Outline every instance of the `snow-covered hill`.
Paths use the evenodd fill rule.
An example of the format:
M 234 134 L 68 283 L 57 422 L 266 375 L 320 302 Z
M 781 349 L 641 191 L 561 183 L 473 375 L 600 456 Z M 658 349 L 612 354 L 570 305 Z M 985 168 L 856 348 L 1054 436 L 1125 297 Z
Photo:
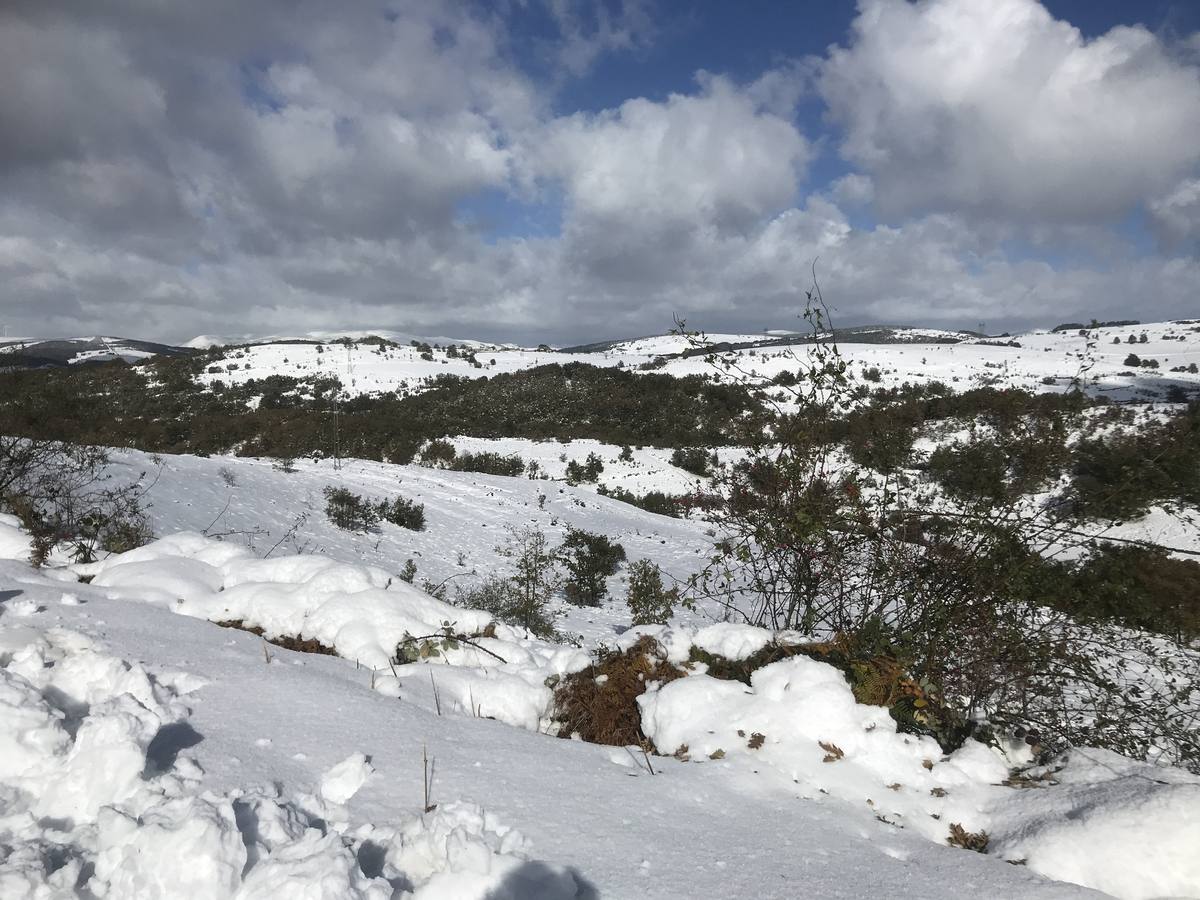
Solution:
M 1200 390 L 1200 375 L 1188 369 L 1200 363 L 1200 324 L 1167 322 L 1095 329 L 1085 337 L 1074 331 L 1036 331 L 1007 338 L 971 338 L 908 328 L 895 342 L 841 342 L 838 349 L 857 375 L 866 371 L 869 385 L 883 387 L 940 380 L 958 391 L 983 385 L 1021 388 L 1037 392 L 1065 390 L 1078 378 L 1095 391 L 1121 400 L 1155 398 L 1175 384 L 1186 390 Z M 413 345 L 265 343 L 231 349 L 214 362 L 203 379 L 239 383 L 276 374 L 337 377 L 349 395 L 419 389 L 439 375 L 485 377 L 547 364 L 581 362 L 599 366 L 647 367 L 670 375 L 710 374 L 725 378 L 733 376 L 707 362 L 704 354 L 682 355 L 693 347 L 681 336 L 669 335 L 608 344 L 592 352 L 567 352 L 521 348 L 475 348 L 474 363 L 466 355 L 435 348 L 428 354 Z M 785 370 L 795 371 L 808 355 L 811 345 L 803 342 L 733 349 L 727 354 L 740 372 L 766 383 Z M 711 343 L 734 346 L 762 339 L 761 335 L 707 335 Z M 1131 352 L 1142 362 L 1155 361 L 1157 368 L 1126 363 Z
M 511 530 L 529 526 L 557 546 L 572 527 L 602 534 L 621 544 L 631 560 L 648 559 L 681 583 L 706 564 L 720 535 L 703 519 L 669 519 L 602 495 L 595 486 L 565 484 L 566 465 L 596 455 L 609 489 L 686 494 L 698 487 L 696 477 L 671 463 L 671 451 L 592 442 L 450 437 L 459 453 L 489 451 L 536 462 L 537 479 L 352 460 L 158 456 L 127 449 L 112 452 L 112 484 L 140 482 L 156 542 L 88 564 L 28 565 L 29 540 L 10 516 L 0 516 L 0 898 L 1200 897 L 1200 777 L 1082 747 L 1016 785 L 1005 783 L 1012 765 L 1028 763 L 1025 744 L 972 743 L 948 755 L 930 738 L 899 733 L 886 708 L 857 704 L 841 672 L 804 655 L 758 668 L 748 684 L 711 677 L 701 663 L 667 684 L 652 680 L 638 702 L 644 736 L 669 757 L 549 736 L 556 731 L 554 685 L 588 667 L 603 646 L 627 649 L 654 636 L 668 663 L 683 667 L 696 649 L 737 660 L 784 636 L 721 619 L 719 607 L 677 609 L 668 626 L 630 626 L 625 569 L 607 580 L 611 597 L 597 609 L 555 602 L 556 628 L 570 640 L 549 644 L 489 614 L 436 599 L 425 589 L 442 586 L 447 602 L 489 577 L 513 572 L 503 549 Z M 1074 377 L 1115 398 L 1155 397 L 1173 385 L 1187 393 L 1199 388 L 1200 327 L 1189 322 L 1102 329 L 1089 342 L 1073 331 L 997 340 L 855 343 L 841 346 L 868 385 L 892 385 L 937 379 L 959 389 L 988 384 L 1060 391 Z M 202 378 L 239 381 L 269 375 L 336 375 L 351 394 L 421 388 L 438 373 L 487 376 L 556 361 L 639 368 L 678 375 L 715 371 L 675 336 L 628 341 L 588 353 L 471 346 L 469 353 L 370 341 L 275 342 L 227 349 Z M 424 505 L 425 530 L 383 524 L 364 533 L 337 529 L 325 515 L 325 488 L 334 485 L 375 500 L 402 497 Z M 1108 537 L 1149 538 L 1184 550 L 1200 550 L 1194 510 L 1154 508 L 1139 521 L 1097 524 Z M 730 351 L 744 373 L 767 382 L 808 353 L 808 344 L 747 347 Z M 471 640 L 434 641 L 436 654 L 413 659 L 398 651 L 406 636 L 434 635 L 446 628 Z M 337 654 L 297 653 L 218 622 L 261 630 L 266 638 L 301 637 Z M 978 840 L 988 834 L 987 856 L 945 846 L 953 824 Z M 1126 365 L 1131 352 L 1159 368 Z M 713 336 L 732 346 L 748 335 Z M 723 463 L 743 451 L 719 450 Z
M 119 337 L 96 336 L 58 339 L 41 339 L 33 338 L 0 340 L 0 367 L 44 367 L 74 365 L 122 360 L 130 363 L 142 361 L 160 355 L 177 355 L 184 352 L 183 348 L 157 343 Z

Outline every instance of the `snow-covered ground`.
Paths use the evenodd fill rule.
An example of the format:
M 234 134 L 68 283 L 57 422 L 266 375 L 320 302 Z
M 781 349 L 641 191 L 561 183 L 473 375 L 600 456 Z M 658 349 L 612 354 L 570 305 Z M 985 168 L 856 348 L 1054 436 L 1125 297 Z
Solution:
M 644 727 L 661 748 L 679 745 L 677 759 L 547 737 L 544 718 L 527 716 L 544 674 L 585 666 L 584 651 L 536 642 L 502 626 L 478 641 L 506 662 L 462 644 L 428 662 L 382 667 L 372 655 L 404 631 L 435 628 L 449 616 L 462 631 L 480 631 L 487 614 L 446 607 L 369 565 L 310 555 L 259 558 L 235 543 L 182 534 L 92 566 L 37 571 L 20 561 L 0 562 L 0 897 L 73 897 L 77 885 L 101 897 L 736 897 L 986 896 L 1084 897 L 1089 891 L 1045 878 L 1066 879 L 1135 899 L 1200 893 L 1200 780 L 1176 770 L 1152 769 L 1099 751 L 1076 751 L 1043 787 L 1000 787 L 1010 761 L 975 743 L 945 758 L 931 740 L 897 734 L 885 710 L 856 704 L 840 674 L 822 663 L 795 657 L 758 670 L 750 687 L 696 673 L 642 695 Z M 756 650 L 770 635 L 744 626 L 718 625 L 656 632 L 676 660 L 693 644 L 734 657 Z M 204 620 L 233 614 L 321 638 L 352 659 L 292 653 Z M 951 823 L 992 836 L 988 857 L 943 846 Z M 9 518 L 0 523 L 8 556 L 20 555 L 21 536 Z
M 622 544 L 630 561 L 646 557 L 659 565 L 667 578 L 682 581 L 702 567 L 712 550 L 712 537 L 707 523 L 661 516 L 598 494 L 593 486 L 572 487 L 560 481 L 496 476 L 348 459 L 335 469 L 333 461 L 296 460 L 294 472 L 282 472 L 269 460 L 230 457 L 154 456 L 136 451 L 113 451 L 111 473 L 121 482 L 139 479 L 149 488 L 146 498 L 152 531 L 159 536 L 181 531 L 207 532 L 258 555 L 298 553 L 359 561 L 397 575 L 410 558 L 417 565 L 416 584 L 447 582 L 451 596 L 492 574 L 510 572 L 512 562 L 496 551 L 509 539 L 508 528 L 536 527 L 556 546 L 571 526 L 601 533 Z M 374 500 L 402 496 L 425 505 L 426 528 L 418 533 L 383 521 L 375 532 L 353 533 L 337 528 L 325 518 L 325 486 L 341 486 Z M 606 460 L 601 480 L 609 485 L 661 490 L 694 482 L 695 478 L 669 465 L 667 451 L 634 451 L 634 463 L 616 463 L 620 448 L 581 441 L 582 446 L 551 444 L 558 451 L 545 465 L 565 469 L 557 453 L 580 459 L 598 450 Z M 613 637 L 628 621 L 623 572 L 608 580 L 615 602 L 598 610 L 562 605 L 561 629 L 594 641 Z M 508 441 L 488 445 L 503 452 L 527 450 L 522 442 Z
M 604 533 L 681 581 L 704 564 L 714 536 L 706 522 L 663 518 L 597 494 L 594 487 L 359 461 L 299 461 L 289 473 L 264 460 L 117 453 L 110 468 L 118 480 L 142 479 L 157 542 L 98 563 L 34 570 L 21 561 L 0 563 L 0 661 L 5 712 L 0 725 L 0 896 L 66 896 L 83 881 L 97 897 L 210 896 L 309 896 L 532 897 L 845 896 L 890 890 L 904 896 L 959 897 L 965 883 L 984 895 L 1084 896 L 1034 874 L 1088 885 L 1121 897 L 1200 896 L 1200 780 L 1178 770 L 1151 768 L 1101 751 L 1079 750 L 1040 787 L 1020 790 L 999 785 L 1021 753 L 1006 758 L 975 743 L 946 758 L 931 740 L 900 735 L 884 709 L 858 705 L 837 670 L 802 657 L 760 669 L 749 687 L 695 673 L 642 696 L 643 729 L 671 759 L 552 738 L 554 678 L 585 668 L 598 645 L 627 647 L 649 630 L 679 663 L 692 645 L 737 659 L 772 638 L 760 629 L 718 623 L 703 609 L 677 614 L 670 628 L 630 629 L 621 573 L 608 581 L 613 598 L 598 610 L 561 606 L 560 627 L 581 645 L 546 644 L 477 612 L 443 604 L 397 577 L 408 558 L 418 565 L 417 582 L 469 585 L 512 564 L 497 551 L 511 526 L 537 526 L 556 544 L 569 526 Z M 621 464 L 617 447 L 591 443 L 458 441 L 459 449 L 519 452 L 557 478 L 568 460 L 601 454 L 609 485 L 662 490 L 685 478 L 665 452 L 645 449 Z M 374 498 L 404 496 L 425 504 L 426 530 L 417 533 L 388 524 L 360 535 L 336 529 L 325 519 L 323 489 L 331 483 Z M 394 662 L 397 643 L 446 626 L 477 637 L 417 662 Z M 293 653 L 211 623 L 228 620 L 325 644 L 341 659 Z M 943 846 L 950 823 L 991 837 L 987 858 Z M 29 543 L 9 516 L 0 521 L 0 557 L 26 558 Z M 1162 509 L 1142 524 L 1180 541 L 1188 530 Z M 422 749 L 436 759 L 431 812 L 424 813 Z
M 1037 331 L 1006 338 L 973 339 L 952 343 L 935 342 L 950 336 L 913 328 L 901 333 L 917 343 L 841 343 L 839 350 L 857 375 L 868 369 L 879 370 L 874 386 L 887 387 L 940 380 L 958 391 L 980 386 L 1016 387 L 1037 392 L 1066 390 L 1074 379 L 1081 376 L 1095 392 L 1123 400 L 1156 396 L 1172 384 L 1200 390 L 1200 375 L 1170 370 L 1200 362 L 1200 325 L 1164 323 L 1094 329 L 1086 339 L 1074 331 L 1056 332 Z M 479 369 L 464 357 L 448 357 L 444 350 L 434 350 L 430 362 L 413 346 L 381 347 L 374 344 L 308 344 L 264 343 L 229 349 L 202 379 L 239 383 L 276 374 L 337 376 L 348 395 L 420 389 L 440 374 L 480 377 L 556 363 L 583 362 L 599 366 L 639 367 L 664 356 L 665 362 L 653 371 L 674 375 L 711 374 L 726 377 L 699 355 L 684 358 L 676 355 L 689 348 L 687 340 L 675 334 L 620 342 L 600 352 L 574 353 L 516 348 L 478 348 Z M 808 345 L 798 344 L 733 351 L 739 370 L 767 382 L 784 370 L 795 371 L 808 354 Z M 762 340 L 763 335 L 707 335 L 712 343 Z M 1158 369 L 1127 366 L 1124 362 L 1130 353 L 1159 362 Z
M 268 460 L 113 452 L 110 471 L 118 482 L 141 481 L 155 543 L 96 563 L 31 568 L 28 540 L 11 517 L 0 516 L 0 900 L 12 897 L 587 898 L 1097 896 L 1090 888 L 1123 898 L 1200 897 L 1200 777 L 1082 747 L 1020 788 L 1003 785 L 1011 766 L 1027 762 L 1022 744 L 995 751 L 973 743 L 946 757 L 931 739 L 899 734 L 885 709 L 857 704 L 840 672 L 802 656 L 758 669 L 749 686 L 708 676 L 703 666 L 640 697 L 643 731 L 667 757 L 553 737 L 555 680 L 586 668 L 600 646 L 627 648 L 648 633 L 681 665 L 692 648 L 742 658 L 775 637 L 763 630 L 720 622 L 716 609 L 678 610 L 669 627 L 630 628 L 624 570 L 609 579 L 610 600 L 597 609 L 557 605 L 558 627 L 573 642 L 549 644 L 477 611 L 438 601 L 420 588 L 443 584 L 449 597 L 513 566 L 500 550 L 513 528 L 536 527 L 556 546 L 571 527 L 602 533 L 680 582 L 704 567 L 717 535 L 707 521 L 660 517 L 563 480 L 568 462 L 599 455 L 608 487 L 679 494 L 697 489 L 697 477 L 670 464 L 671 451 L 600 444 L 451 438 L 459 452 L 498 452 L 537 462 L 542 478 L 513 478 L 355 460 L 298 460 L 289 472 Z M 1018 347 L 990 343 L 842 345 L 855 369 L 877 368 L 880 387 L 934 379 L 964 389 L 983 383 L 1055 391 L 1082 370 L 1096 389 L 1126 400 L 1171 384 L 1200 388 L 1200 376 L 1168 370 L 1200 360 L 1198 326 L 1162 324 L 1103 330 L 1090 350 L 1075 333 L 1017 335 Z M 480 371 L 464 359 L 372 344 L 265 344 L 230 350 L 213 378 L 242 380 L 272 374 L 337 375 L 352 393 L 418 388 L 435 374 L 489 375 L 553 361 L 635 366 L 682 349 L 682 338 L 633 340 L 590 355 L 504 348 L 479 350 Z M 404 497 L 424 505 L 426 528 L 418 533 L 386 523 L 363 534 L 339 530 L 326 519 L 324 490 L 332 484 L 376 500 Z M 1105 528 L 1105 534 L 1200 550 L 1194 511 L 1156 507 L 1143 519 Z M 786 348 L 738 351 L 739 366 L 765 380 L 798 364 Z M 233 620 L 266 634 L 317 640 L 337 656 L 296 653 L 216 623 Z M 429 640 L 435 656 L 398 659 L 397 644 L 448 628 L 470 641 Z M 945 846 L 951 824 L 990 837 L 987 856 Z M 672 358 L 657 370 L 679 375 L 714 371 L 703 358 Z M 1161 365 L 1125 376 L 1130 351 Z M 417 568 L 413 585 L 398 577 L 410 559 Z

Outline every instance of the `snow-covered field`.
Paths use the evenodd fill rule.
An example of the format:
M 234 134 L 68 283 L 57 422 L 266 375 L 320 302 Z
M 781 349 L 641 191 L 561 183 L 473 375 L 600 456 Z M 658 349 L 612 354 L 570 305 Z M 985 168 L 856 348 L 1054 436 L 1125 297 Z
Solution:
M 1154 398 L 1173 383 L 1188 389 L 1200 389 L 1200 374 L 1170 370 L 1200 363 L 1200 324 L 1167 322 L 1094 329 L 1086 339 L 1074 331 L 1036 331 L 1007 338 L 971 339 L 957 343 L 919 342 L 923 338 L 949 340 L 949 335 L 913 329 L 899 332 L 917 343 L 842 343 L 839 349 L 855 373 L 877 368 L 879 388 L 940 380 L 958 391 L 987 384 L 1036 391 L 1064 391 L 1079 376 L 1096 392 L 1118 399 Z M 599 366 L 638 367 L 662 357 L 666 360 L 656 371 L 677 376 L 720 373 L 701 356 L 679 357 L 689 346 L 685 337 L 667 335 L 621 342 L 601 352 L 573 353 L 517 348 L 479 348 L 475 355 L 483 368 L 476 368 L 464 357 L 448 357 L 444 350 L 433 350 L 433 360 L 425 360 L 413 346 L 383 347 L 371 344 L 304 344 L 264 343 L 229 349 L 203 379 L 239 383 L 276 374 L 337 376 L 348 395 L 420 389 L 438 375 L 477 377 L 517 371 L 540 365 L 583 362 Z M 805 344 L 737 350 L 731 354 L 740 370 L 766 382 L 786 369 L 794 372 L 809 350 Z M 707 335 L 712 343 L 763 340 L 763 335 Z M 1156 369 L 1127 366 L 1125 362 L 1130 353 L 1159 362 Z
M 463 630 L 479 630 L 488 616 L 448 607 L 368 566 L 308 555 L 260 559 L 234 543 L 183 534 L 86 568 L 34 570 L 21 561 L 0 562 L 0 748 L 0 896 L 73 897 L 76 886 L 103 897 L 730 897 L 986 896 L 1083 897 L 1088 891 L 1038 876 L 1081 882 L 1124 897 L 1186 896 L 1200 887 L 1200 780 L 1174 770 L 1151 769 L 1100 751 L 1077 751 L 1045 786 L 1021 790 L 999 786 L 1011 762 L 977 744 L 944 758 L 933 741 L 897 734 L 885 710 L 856 704 L 839 672 L 799 657 L 759 670 L 750 688 L 697 673 L 642 695 L 644 727 L 660 746 L 688 745 L 676 758 L 645 758 L 629 750 L 552 738 L 530 710 L 544 674 L 585 666 L 586 652 L 530 640 L 503 626 L 481 642 L 506 663 L 464 645 L 430 662 L 382 668 L 373 655 L 404 630 L 434 629 L 448 616 Z M 294 653 L 203 620 L 233 614 L 318 636 L 359 661 Z M 693 643 L 735 657 L 758 648 L 770 635 L 740 625 L 658 632 L 676 659 Z M 940 845 L 950 823 L 992 836 L 987 857 Z M 8 519 L 0 527 L 10 556 L 22 541 Z
M 357 461 L 299 461 L 294 473 L 254 459 L 165 456 L 119 451 L 111 469 L 119 479 L 143 478 L 157 543 L 95 563 L 34 570 L 22 561 L 29 546 L 10 517 L 1 523 L 0 606 L 0 897 L 73 896 L 76 885 L 105 897 L 736 897 L 847 897 L 889 891 L 900 896 L 1086 896 L 1059 878 L 1129 898 L 1200 895 L 1200 778 L 1081 749 L 1039 787 L 1020 790 L 998 784 L 1024 756 L 1013 747 L 1008 759 L 975 743 L 945 758 L 932 740 L 898 734 L 885 709 L 858 705 L 836 669 L 798 657 L 760 669 L 749 687 L 695 673 L 642 696 L 643 729 L 659 748 L 682 750 L 676 759 L 552 738 L 553 678 L 584 668 L 597 645 L 627 646 L 649 630 L 678 662 L 693 645 L 737 659 L 771 638 L 765 630 L 715 623 L 703 610 L 676 616 L 670 628 L 630 629 L 621 574 L 609 580 L 614 599 L 598 610 L 561 606 L 560 630 L 579 636 L 581 647 L 538 641 L 479 612 L 445 605 L 396 577 L 408 558 L 418 564 L 417 580 L 468 584 L 511 564 L 497 552 L 509 526 L 536 525 L 556 543 L 569 525 L 604 533 L 681 580 L 702 565 L 713 539 L 705 522 L 660 517 L 599 495 L 587 486 Z M 684 477 L 663 451 L 643 450 L 619 466 L 615 446 L 512 443 L 487 447 L 543 460 L 547 468 L 599 452 L 609 483 L 659 490 Z M 414 532 L 383 523 L 378 532 L 355 534 L 333 528 L 323 514 L 325 484 L 340 484 L 371 497 L 406 496 L 425 504 L 427 530 Z M 458 633 L 491 633 L 426 660 L 401 664 L 391 659 L 404 635 L 432 635 L 449 622 Z M 294 653 L 211 623 L 235 618 L 273 635 L 304 635 L 336 650 L 340 658 Z M 943 845 L 951 823 L 991 837 L 987 857 Z M 433 759 L 432 811 L 425 812 L 423 751 Z M 1172 528 L 1159 510 L 1154 527 Z

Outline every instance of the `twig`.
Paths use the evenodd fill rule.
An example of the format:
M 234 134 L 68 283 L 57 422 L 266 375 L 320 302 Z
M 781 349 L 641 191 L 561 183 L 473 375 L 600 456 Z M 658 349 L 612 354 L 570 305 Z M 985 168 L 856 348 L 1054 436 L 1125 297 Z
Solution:
M 432 639 L 446 639 L 448 638 L 460 643 L 466 644 L 497 659 L 503 664 L 507 664 L 507 660 L 496 653 L 484 647 L 467 637 L 456 634 L 448 634 L 445 632 L 438 632 L 436 633 L 420 636 L 410 636 L 401 641 L 401 643 L 407 643 L 411 642 L 415 643 Z
M 436 809 L 437 804 L 431 802 L 431 789 L 433 781 L 436 759 L 431 762 L 427 753 L 427 747 L 423 743 L 422 749 L 424 777 L 423 781 L 424 789 L 424 812 L 429 813 Z
M 228 509 L 232 499 L 232 493 L 227 499 L 225 505 L 212 522 L 201 531 L 204 536 L 208 536 L 210 531 L 224 515 Z

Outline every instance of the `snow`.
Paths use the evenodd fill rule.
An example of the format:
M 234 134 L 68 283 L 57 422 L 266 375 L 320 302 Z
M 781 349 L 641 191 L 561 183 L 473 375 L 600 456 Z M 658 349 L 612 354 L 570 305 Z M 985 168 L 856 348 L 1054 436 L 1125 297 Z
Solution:
M 335 804 L 344 804 L 360 790 L 374 771 L 363 753 L 355 753 L 347 757 L 322 775 L 319 785 L 319 791 L 322 799 Z
M 667 757 L 552 738 L 555 679 L 585 669 L 599 646 L 631 647 L 641 636 L 654 636 L 673 664 L 685 664 L 693 648 L 738 661 L 791 636 L 715 619 L 713 609 L 680 610 L 668 626 L 629 627 L 621 573 L 608 580 L 614 600 L 595 610 L 559 606 L 558 627 L 577 643 L 551 644 L 421 590 L 422 582 L 466 588 L 513 565 L 499 550 L 508 526 L 533 525 L 555 545 L 571 526 L 601 532 L 681 581 L 706 563 L 715 535 L 705 521 L 667 519 L 596 494 L 594 486 L 365 462 L 299 461 L 291 474 L 255 459 L 150 456 L 115 450 L 110 471 L 119 483 L 145 472 L 155 542 L 93 563 L 32 569 L 29 540 L 13 516 L 0 516 L 0 897 L 238 897 L 456 897 L 904 896 L 1159 897 L 1200 897 L 1200 777 L 1078 747 L 1025 790 L 1004 785 L 1011 766 L 1029 762 L 1023 745 L 992 748 L 973 742 L 946 756 L 932 739 L 899 733 L 885 708 L 860 705 L 837 669 L 799 655 L 762 667 L 747 684 L 711 678 L 702 665 L 640 697 L 643 731 Z M 1075 334 L 1032 334 L 1015 347 L 974 344 L 852 345 L 854 366 L 879 366 L 883 386 L 938 377 L 965 388 L 981 378 L 1043 390 L 1042 378 L 1066 378 L 1082 342 Z M 468 365 L 437 354 L 432 364 L 400 349 L 267 344 L 230 352 L 243 367 L 220 378 L 350 367 L 355 391 L 418 387 L 426 376 Z M 560 479 L 568 461 L 599 453 L 608 486 L 678 493 L 695 488 L 696 478 L 670 465 L 670 451 L 640 447 L 624 462 L 619 448 L 594 442 L 491 441 L 458 437 L 458 449 L 518 453 Z M 1200 357 L 1187 326 L 1155 325 L 1112 330 L 1149 334 L 1145 346 L 1097 345 L 1094 388 L 1132 397 L 1167 375 L 1120 376 L 1128 349 L 1178 365 Z M 342 532 L 325 520 L 322 490 L 332 483 L 372 498 L 406 496 L 426 505 L 427 530 L 415 533 L 386 523 L 367 533 Z M 634 365 L 675 346 L 657 337 L 582 356 L 513 349 L 480 353 L 487 375 L 557 360 Z M 1200 548 L 1190 511 L 1160 508 L 1109 533 Z M 269 637 L 317 640 L 337 656 L 294 653 L 217 623 L 237 620 Z M 764 378 L 797 362 L 771 347 L 738 354 Z M 987 856 L 944 846 L 952 823 L 991 837 Z M 702 359 L 669 360 L 672 374 L 708 371 Z M 398 578 L 409 558 L 419 567 L 415 586 Z M 1194 376 L 1173 372 L 1169 380 L 1200 385 Z M 426 643 L 415 659 L 396 650 Z
M 1200 784 L 1160 784 L 1141 777 L 1098 785 L 1074 795 L 1070 808 L 1036 818 L 1005 836 L 998 849 L 1007 858 L 1024 859 L 1029 867 L 1050 877 L 1092 887 L 1129 900 L 1146 900 L 1150 898 L 1196 896 L 1200 880 Z
M 949 822 L 958 822 L 971 831 L 982 830 L 981 799 L 987 787 L 1006 778 L 1011 763 L 975 742 L 945 758 L 932 738 L 899 734 L 886 708 L 857 704 L 842 674 L 831 666 L 798 655 L 754 671 L 750 686 L 698 674 L 672 682 L 639 698 L 644 732 L 666 753 L 684 747 L 681 754 L 697 760 L 745 758 L 773 769 L 810 797 L 822 792 L 852 803 L 867 803 L 875 813 L 936 840 L 944 840 Z M 949 792 L 945 798 L 930 794 L 936 787 Z
M 29 560 L 32 549 L 30 537 L 21 530 L 19 520 L 16 516 L 0 513 L 0 559 Z
M 708 653 L 736 661 L 743 660 L 764 648 L 773 639 L 773 635 L 764 629 L 744 624 L 720 622 L 699 630 L 691 639 L 691 643 Z
M 318 778 L 319 800 L 298 791 L 292 799 L 278 796 L 274 787 L 215 791 L 206 789 L 204 769 L 191 759 L 169 758 L 188 744 L 169 746 L 181 736 L 201 736 L 187 725 L 189 710 L 176 690 L 140 665 L 105 652 L 82 633 L 54 627 L 44 631 L 0 625 L 0 843 L 0 897 L 75 896 L 76 887 L 103 898 L 173 898 L 184 896 L 213 900 L 277 897 L 387 899 L 403 884 L 413 898 L 492 896 L 516 875 L 533 897 L 566 898 L 578 896 L 575 879 L 563 869 L 546 865 L 528 870 L 524 839 L 476 806 L 461 803 L 400 819 L 396 826 L 359 825 L 355 831 L 337 810 L 366 785 L 373 769 L 362 752 L 351 754 Z M 363 853 L 379 854 L 371 875 L 360 862 Z
M 1186 323 L 1163 322 L 1093 329 L 1087 339 L 1075 331 L 1049 332 L 1041 330 L 1000 338 L 964 339 L 961 333 L 922 328 L 891 329 L 902 343 L 840 343 L 839 350 L 855 374 L 872 367 L 879 370 L 878 388 L 941 381 L 957 391 L 979 386 L 1016 387 L 1037 392 L 1066 390 L 1074 379 L 1082 378 L 1093 392 L 1120 400 L 1152 397 L 1171 384 L 1200 389 L 1200 375 L 1170 369 L 1200 362 L 1200 326 Z M 203 384 L 218 378 L 232 384 L 276 374 L 338 376 L 347 395 L 426 389 L 439 374 L 483 378 L 542 365 L 581 362 L 599 366 L 623 366 L 639 372 L 638 367 L 664 356 L 666 363 L 655 371 L 676 376 L 707 374 L 726 379 L 732 376 L 707 362 L 704 355 L 678 356 L 690 346 L 686 338 L 670 334 L 617 342 L 607 349 L 583 353 L 488 347 L 477 342 L 437 339 L 432 342 L 473 347 L 484 368 L 478 370 L 467 359 L 447 357 L 442 349 L 433 351 L 433 360 L 424 360 L 404 335 L 396 335 L 402 346 L 381 348 L 369 343 L 328 344 L 318 353 L 315 344 L 261 343 L 227 350 L 215 365 L 221 371 L 200 375 Z M 741 349 L 725 355 L 742 371 L 765 383 L 784 370 L 795 371 L 806 364 L 812 344 L 802 342 Z M 764 334 L 708 334 L 710 344 L 763 341 Z M 1132 369 L 1124 362 L 1130 352 L 1159 362 L 1159 369 Z M 1127 344 L 1131 335 L 1137 342 L 1144 333 L 1147 343 Z M 347 335 L 353 339 L 367 336 L 359 333 Z
M 686 896 L 702 890 L 713 896 L 793 897 L 800 886 L 814 897 L 860 896 L 902 883 L 906 892 L 933 898 L 960 897 L 963 882 L 990 896 L 1018 892 L 1038 898 L 1088 896 L 1084 890 L 1041 879 L 1027 869 L 944 847 L 876 820 L 868 807 L 823 794 L 811 800 L 796 785 L 727 761 L 698 764 L 658 758 L 651 776 L 641 763 L 614 762 L 614 749 L 559 740 L 443 705 L 441 716 L 427 703 L 431 671 L 444 700 L 457 692 L 448 679 L 455 665 L 424 665 L 398 698 L 371 688 L 372 676 L 349 660 L 273 650 L 265 661 L 260 639 L 198 620 L 124 588 L 74 584 L 75 605 L 62 605 L 63 585 L 19 562 L 0 563 L 0 580 L 42 609 L 32 617 L 9 617 L 12 596 L 0 603 L 0 679 L 6 704 L 0 716 L 0 896 L 53 896 L 71 892 L 78 881 L 101 897 L 503 897 Z M 431 812 L 423 811 L 421 758 L 426 749 L 433 763 Z M 520 663 L 543 671 L 546 648 L 529 646 Z M 172 545 L 213 558 L 193 537 L 182 537 Z M 134 562 L 169 560 L 157 546 Z

